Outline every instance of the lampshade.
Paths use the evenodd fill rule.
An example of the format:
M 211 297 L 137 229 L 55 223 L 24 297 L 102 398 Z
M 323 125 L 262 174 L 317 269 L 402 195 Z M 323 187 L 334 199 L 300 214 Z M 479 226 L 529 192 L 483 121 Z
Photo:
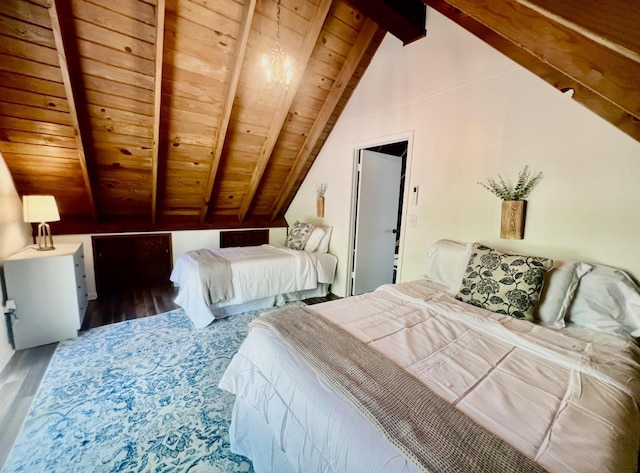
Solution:
M 48 222 L 59 221 L 60 217 L 54 196 L 50 195 L 25 195 L 23 198 L 23 214 L 25 222 Z

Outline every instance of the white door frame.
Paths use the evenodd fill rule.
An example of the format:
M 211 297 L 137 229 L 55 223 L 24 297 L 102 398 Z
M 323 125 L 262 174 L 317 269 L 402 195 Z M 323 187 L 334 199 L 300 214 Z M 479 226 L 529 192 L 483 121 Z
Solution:
M 347 269 L 347 289 L 346 294 L 350 295 L 352 291 L 352 284 L 354 241 L 356 226 L 357 193 L 358 165 L 359 150 L 403 141 L 407 141 L 407 151 L 405 173 L 405 182 L 403 194 L 403 198 L 400 241 L 398 251 L 398 265 L 396 282 L 401 282 L 404 242 L 408 226 L 407 217 L 409 197 L 409 190 L 411 186 L 410 176 L 414 131 L 412 130 L 399 133 L 373 138 L 366 140 L 352 143 L 353 149 L 352 193 L 349 226 L 349 239 Z

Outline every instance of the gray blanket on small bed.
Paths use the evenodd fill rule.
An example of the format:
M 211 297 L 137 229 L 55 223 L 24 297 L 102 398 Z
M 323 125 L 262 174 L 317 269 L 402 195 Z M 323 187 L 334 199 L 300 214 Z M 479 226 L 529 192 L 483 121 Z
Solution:
M 252 322 L 251 326 L 267 328 L 275 332 L 307 362 L 325 382 L 357 409 L 421 472 L 436 473 L 483 472 L 499 473 L 545 472 L 540 465 L 478 424 L 434 393 L 424 384 L 379 352 L 360 341 L 347 332 L 305 308 L 293 306 L 268 312 Z
M 220 302 L 231 300 L 234 296 L 231 267 L 229 261 L 215 253 L 207 249 L 199 249 L 186 252 L 186 254 L 198 264 L 203 295 L 207 304 L 210 305 Z

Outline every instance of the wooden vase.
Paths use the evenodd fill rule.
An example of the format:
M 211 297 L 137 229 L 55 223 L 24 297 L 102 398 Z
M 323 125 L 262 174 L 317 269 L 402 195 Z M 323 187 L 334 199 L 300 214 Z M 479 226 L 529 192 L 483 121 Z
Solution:
M 526 200 L 520 200 L 518 201 L 502 201 L 500 238 L 505 239 L 512 239 L 516 240 L 523 239 L 524 235 L 525 218 L 526 210 Z
M 324 217 L 324 197 L 317 197 L 316 200 L 316 205 L 317 217 L 322 218 Z

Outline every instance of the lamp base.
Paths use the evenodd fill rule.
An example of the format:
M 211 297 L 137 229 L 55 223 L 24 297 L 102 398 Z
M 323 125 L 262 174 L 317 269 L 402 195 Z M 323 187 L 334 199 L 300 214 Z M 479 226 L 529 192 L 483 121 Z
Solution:
M 42 251 L 54 250 L 55 249 L 52 236 L 50 227 L 48 223 L 42 222 L 38 226 L 38 232 L 37 241 L 38 245 L 37 250 Z

